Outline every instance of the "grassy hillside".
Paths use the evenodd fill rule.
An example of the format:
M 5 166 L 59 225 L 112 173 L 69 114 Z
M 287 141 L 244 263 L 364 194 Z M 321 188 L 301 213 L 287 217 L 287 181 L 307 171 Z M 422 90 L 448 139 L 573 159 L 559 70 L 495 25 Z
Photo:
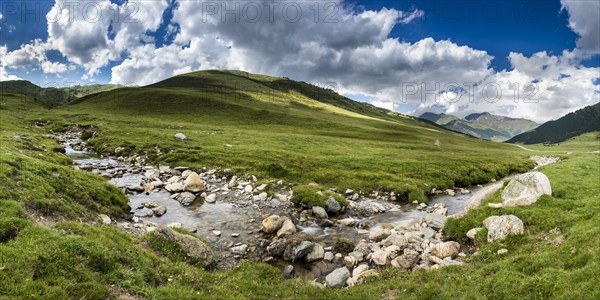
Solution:
M 255 174 L 263 178 L 283 178 L 289 182 L 300 183 L 316 182 L 328 187 L 361 189 L 367 191 L 378 189 L 393 190 L 415 200 L 424 200 L 424 193 L 434 187 L 442 188 L 479 183 L 530 167 L 526 156 L 512 146 L 491 143 L 444 130 L 417 119 L 347 99 L 331 91 L 288 79 L 226 71 L 205 71 L 178 76 L 147 87 L 118 89 L 82 98 L 77 104 L 58 108 L 47 118 L 59 123 L 99 125 L 100 134 L 89 141 L 100 152 L 111 152 L 118 146 L 128 147 L 134 151 L 148 153 L 155 162 L 179 165 L 231 168 L 233 172 Z M 179 132 L 186 134 L 190 140 L 179 141 L 172 136 Z M 163 153 L 156 157 L 156 146 Z M 434 145 L 436 140 L 441 141 L 441 146 Z
M 470 212 L 465 219 L 449 223 L 445 233 L 457 235 L 463 233 L 487 215 L 513 213 L 525 222 L 526 234 L 497 243 L 476 242 L 480 255 L 469 259 L 469 264 L 462 267 L 450 267 L 437 271 L 400 272 L 392 269 L 382 270 L 378 277 L 370 278 L 363 284 L 344 290 L 320 289 L 299 279 L 284 280 L 279 270 L 266 264 L 248 262 L 228 270 L 207 271 L 180 261 L 172 260 L 149 248 L 143 239 L 130 236 L 111 227 L 91 224 L 96 213 L 103 212 L 117 218 L 125 207 L 124 196 L 118 189 L 112 188 L 100 177 L 73 169 L 66 157 L 54 151 L 60 145 L 45 136 L 47 128 L 31 127 L 32 122 L 40 118 L 58 118 L 66 113 L 62 110 L 48 110 L 25 98 L 0 94 L 0 164 L 0 176 L 3 186 L 0 192 L 0 299 L 317 299 L 421 299 L 425 298 L 500 299 L 599 299 L 600 295 L 597 279 L 600 272 L 600 203 L 599 199 L 600 155 L 589 153 L 600 149 L 597 135 L 588 134 L 553 147 L 533 146 L 545 151 L 538 154 L 563 154 L 566 160 L 540 169 L 551 179 L 554 195 L 544 197 L 531 207 L 492 209 L 486 206 Z M 565 242 L 554 246 L 551 241 L 557 236 L 556 227 L 565 238 Z M 514 150 L 513 155 L 537 154 L 509 145 Z M 86 115 L 75 116 L 72 110 L 71 120 L 84 116 L 94 123 L 99 121 Z M 494 254 L 502 247 L 510 251 L 503 255 Z M 499 194 L 487 201 L 499 202 Z M 478 145 L 498 145 L 488 143 Z
M 67 104 L 81 97 L 95 93 L 111 90 L 119 87 L 118 85 L 108 84 L 97 84 L 93 85 L 58 88 L 53 87 L 43 88 L 25 80 L 17 80 L 15 81 L 0 81 L 0 93 L 7 94 L 24 95 L 30 98 L 35 102 L 39 102 L 45 106 L 53 107 Z
M 537 144 L 540 143 L 558 143 L 585 133 L 595 131 L 600 131 L 600 103 L 583 108 L 574 112 L 568 114 L 556 120 L 547 122 L 537 128 L 514 137 L 507 141 L 511 143 Z

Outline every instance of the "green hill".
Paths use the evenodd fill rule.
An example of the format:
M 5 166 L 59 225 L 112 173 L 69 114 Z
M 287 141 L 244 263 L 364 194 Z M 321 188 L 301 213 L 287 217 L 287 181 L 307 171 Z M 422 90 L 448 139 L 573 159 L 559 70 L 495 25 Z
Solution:
M 444 125 L 450 122 L 455 120 L 459 120 L 459 118 L 452 115 L 450 115 L 442 113 L 438 114 L 429 112 L 426 112 L 419 116 L 420 119 L 423 119 L 428 120 L 435 123 L 439 125 Z
M 177 76 L 145 87 L 133 88 L 122 88 L 81 98 L 76 104 L 59 108 L 53 113 L 63 122 L 95 124 L 100 127 L 100 135 L 89 141 L 98 151 L 110 153 L 119 146 L 147 153 L 158 163 L 177 165 L 227 167 L 238 173 L 249 173 L 268 178 L 284 178 L 290 182 L 303 183 L 314 182 L 331 187 L 369 190 L 386 189 L 405 193 L 405 198 L 424 199 L 424 193 L 434 187 L 447 187 L 480 183 L 525 167 L 528 163 L 524 156 L 515 159 L 513 147 L 486 142 L 445 130 L 418 119 L 348 99 L 332 91 L 302 82 L 235 71 L 203 71 Z M 172 137 L 179 132 L 186 134 L 190 140 L 181 141 Z M 161 156 L 156 156 L 156 147 L 161 148 Z M 434 145 L 437 139 L 441 142 L 441 146 Z
M 53 107 L 67 104 L 76 100 L 77 98 L 92 94 L 117 88 L 120 85 L 106 84 L 97 84 L 93 85 L 58 88 L 51 87 L 43 88 L 25 80 L 16 80 L 14 81 L 0 81 L 0 93 L 6 94 L 23 95 L 31 98 L 34 102 L 38 102 L 49 107 Z
M 589 106 L 568 114 L 556 120 L 547 122 L 535 129 L 516 136 L 507 141 L 510 143 L 522 143 L 526 144 L 547 143 L 558 143 L 588 132 L 600 131 L 600 102 L 594 105 Z
M 600 271 L 600 220 L 598 195 L 599 159 L 597 134 L 587 134 L 560 144 L 550 151 L 541 145 L 530 147 L 545 150 L 539 155 L 567 155 L 568 159 L 540 168 L 552 181 L 553 194 L 544 196 L 533 206 L 496 208 L 486 205 L 502 201 L 498 192 L 461 219 L 449 219 L 444 230 L 445 235 L 461 236 L 490 215 L 514 214 L 527 225 L 524 234 L 493 243 L 486 242 L 484 229 L 468 247 L 481 254 L 467 257 L 465 266 L 451 266 L 429 271 L 407 272 L 390 267 L 376 269 L 379 275 L 347 289 L 324 289 L 299 278 L 285 280 L 277 267 L 265 263 L 242 260 L 239 266 L 206 271 L 182 257 L 172 245 L 158 249 L 149 242 L 150 234 L 140 238 L 121 231 L 114 226 L 98 224 L 97 213 L 105 213 L 119 223 L 129 209 L 125 194 L 98 175 L 73 168 L 70 159 L 57 151 L 62 148 L 47 132 L 77 124 L 88 124 L 100 127 L 99 135 L 90 141 L 100 149 L 109 149 L 122 144 L 139 152 L 153 153 L 156 161 L 171 160 L 197 166 L 212 160 L 226 166 L 236 166 L 233 171 L 282 172 L 276 168 L 261 169 L 265 163 L 279 162 L 289 173 L 281 176 L 296 180 L 309 180 L 316 174 L 331 180 L 356 178 L 350 184 L 397 183 L 401 188 L 408 182 L 432 185 L 454 179 L 504 174 L 522 166 L 529 152 L 510 145 L 489 142 L 450 132 L 420 121 L 354 103 L 349 103 L 368 112 L 361 114 L 353 112 L 341 102 L 330 104 L 295 94 L 291 89 L 276 100 L 238 89 L 218 85 L 207 90 L 223 90 L 222 94 L 194 88 L 125 88 L 90 96 L 78 104 L 49 109 L 27 96 L 0 93 L 0 246 L 0 299 L 393 299 L 398 298 L 469 299 L 488 298 L 598 299 L 600 295 L 596 278 Z M 181 142 L 172 137 L 173 132 L 185 132 L 190 138 Z M 232 98 L 236 93 L 254 95 L 243 99 Z M 279 104 L 278 100 L 299 102 L 293 105 Z M 39 121 L 50 121 L 43 127 L 31 125 Z M 233 141 L 232 147 L 223 147 L 223 141 Z M 507 249 L 504 254 L 497 254 L 499 249 Z M 164 155 L 155 155 L 158 147 Z M 297 168 L 307 173 L 295 174 Z M 437 138 L 441 146 L 432 145 Z M 430 181 L 438 175 L 441 181 Z M 231 78 L 223 71 L 222 78 Z

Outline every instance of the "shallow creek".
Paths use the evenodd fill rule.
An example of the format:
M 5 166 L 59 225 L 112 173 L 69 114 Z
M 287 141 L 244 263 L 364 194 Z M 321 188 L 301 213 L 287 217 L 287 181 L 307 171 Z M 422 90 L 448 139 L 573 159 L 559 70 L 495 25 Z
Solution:
M 222 265 L 227 266 L 236 264 L 239 258 L 228 251 L 233 245 L 246 244 L 250 246 L 250 254 L 248 258 L 258 260 L 264 258 L 260 244 L 265 239 L 260 229 L 262 219 L 271 214 L 288 215 L 294 210 L 299 211 L 289 202 L 278 205 L 241 205 L 236 199 L 244 196 L 241 192 L 233 190 L 227 192 L 214 203 L 208 203 L 198 200 L 190 206 L 184 206 L 172 198 L 168 191 L 162 189 L 148 192 L 128 193 L 131 213 L 139 219 L 138 223 L 148 223 L 168 225 L 178 223 L 185 229 L 192 229 L 198 235 L 208 241 L 218 254 Z M 384 223 L 397 224 L 407 220 L 418 219 L 429 212 L 415 204 L 404 204 L 360 197 L 356 203 L 384 208 L 384 212 L 376 213 L 365 216 L 354 209 L 348 209 L 336 219 L 351 218 L 355 220 L 356 226 L 343 226 L 321 227 L 314 222 L 305 222 L 297 226 L 298 230 L 309 234 L 325 247 L 334 245 L 336 238 L 347 238 L 355 243 L 367 237 L 369 233 L 379 229 Z M 81 143 L 79 139 L 65 139 L 63 143 L 66 155 L 71 157 L 76 167 L 101 175 L 111 174 L 109 182 L 123 189 L 131 185 L 139 185 L 144 179 L 144 175 L 132 172 L 133 168 L 128 163 L 111 158 L 100 157 L 88 152 L 75 150 L 71 145 Z M 439 204 L 448 209 L 448 216 L 461 212 L 473 194 L 488 185 L 480 185 L 469 189 L 465 193 L 457 192 L 453 197 L 445 194 L 432 196 L 429 207 Z M 296 272 L 299 276 L 310 279 L 321 277 L 337 265 L 321 262 L 309 265 L 296 265 Z M 147 208 L 143 208 L 143 202 L 155 201 L 167 208 L 167 213 L 159 217 L 149 214 Z M 282 268 L 289 263 L 280 261 L 275 263 Z M 214 231 L 221 231 L 220 237 L 216 235 Z

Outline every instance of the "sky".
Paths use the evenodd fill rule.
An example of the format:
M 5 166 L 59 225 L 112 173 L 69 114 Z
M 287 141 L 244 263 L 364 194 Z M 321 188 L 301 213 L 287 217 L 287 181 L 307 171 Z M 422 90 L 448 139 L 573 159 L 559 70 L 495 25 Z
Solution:
M 439 0 L 403 1 L 308 0 L 304 1 L 244 0 L 240 1 L 200 0 L 161 0 L 15 1 L 7 0 L 0 3 L 0 80 L 26 79 L 44 87 L 97 83 L 116 83 L 130 85 L 145 85 L 182 73 L 208 69 L 232 69 L 296 79 L 331 88 L 350 98 L 406 114 L 417 115 L 427 111 L 450 113 L 461 117 L 474 112 L 486 112 L 544 122 L 600 101 L 600 1 L 592 0 L 447 1 Z

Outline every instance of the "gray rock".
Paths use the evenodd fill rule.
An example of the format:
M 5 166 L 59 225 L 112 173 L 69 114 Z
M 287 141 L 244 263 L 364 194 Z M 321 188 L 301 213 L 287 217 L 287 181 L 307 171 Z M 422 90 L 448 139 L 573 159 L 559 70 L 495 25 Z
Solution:
M 182 184 L 178 182 L 174 182 L 172 183 L 168 183 L 165 187 L 166 190 L 172 193 L 175 193 L 182 192 L 184 187 L 183 184 Z
M 324 258 L 323 258 L 325 261 L 332 262 L 334 259 L 335 258 L 333 253 L 331 252 L 325 252 L 324 254 Z
M 529 172 L 517 176 L 511 180 L 502 193 L 503 206 L 526 206 L 534 203 L 544 194 L 549 195 L 553 194 L 549 179 L 542 172 Z
M 279 237 L 282 236 L 291 235 L 295 233 L 296 233 L 297 230 L 295 225 L 294 224 L 289 218 L 285 218 L 285 219 L 281 227 L 277 232 L 277 236 Z
M 167 211 L 167 209 L 166 207 L 162 205 L 152 209 L 152 211 L 156 216 L 160 216 L 164 215 Z
M 187 139 L 187 136 L 182 133 L 177 133 L 173 136 L 178 139 L 183 140 Z
M 369 269 L 369 266 L 366 264 L 362 264 L 358 266 L 352 271 L 352 277 L 357 277 L 361 274 L 365 272 Z
M 327 199 L 326 204 L 327 202 L 327 210 L 329 213 L 336 214 L 340 212 L 341 208 L 341 207 L 340 203 L 336 200 L 335 200 L 333 196 L 331 196 Z
M 191 172 L 187 177 L 184 182 L 183 190 L 190 192 L 195 192 L 193 193 L 201 192 L 205 190 L 205 185 L 201 178 L 200 177 L 196 172 Z
M 294 273 L 294 267 L 292 265 L 288 265 L 284 268 L 283 273 L 283 277 L 286 279 L 291 279 L 293 277 Z
M 287 246 L 285 251 L 284 252 L 284 260 L 292 262 L 295 262 L 300 260 L 306 256 L 307 254 L 311 252 L 314 247 L 315 243 L 308 241 L 303 241 L 298 244 L 294 245 L 291 245 L 291 244 Z
M 402 249 L 406 248 L 408 245 L 408 239 L 403 235 L 393 233 L 381 242 L 382 247 L 383 246 L 390 246 L 394 245 Z
M 478 227 L 477 227 L 469 230 L 466 234 L 466 235 L 469 239 L 474 240 L 476 235 L 479 231 L 483 229 L 484 228 Z
M 234 254 L 241 255 L 247 254 L 246 253 L 248 249 L 248 245 L 247 244 L 243 244 L 241 245 L 240 245 L 232 247 L 228 250 Z
M 381 250 L 378 250 L 371 254 L 371 260 L 377 265 L 383 266 L 387 264 L 387 254 L 385 251 Z
M 417 232 L 410 236 L 409 241 L 411 243 L 420 243 L 427 239 L 427 240 L 431 240 L 435 234 L 435 231 L 430 228 L 422 228 Z
M 139 184 L 134 184 L 126 186 L 127 190 L 137 192 L 143 192 L 145 190 L 143 186 Z
M 351 227 L 355 225 L 356 225 L 356 219 L 350 218 L 347 218 L 343 219 L 337 220 L 337 223 L 343 226 L 346 226 Z
M 287 239 L 276 239 L 271 242 L 267 247 L 267 251 L 270 255 L 279 257 L 283 256 L 283 254 L 286 248 L 288 243 Z
M 436 230 L 438 230 L 443 229 L 447 220 L 447 217 L 441 214 L 435 213 L 431 213 L 433 214 L 427 214 L 421 218 L 420 223 L 424 222 L 428 224 L 428 226 Z
M 99 214 L 98 216 L 100 217 L 102 224 L 107 224 L 105 225 L 111 224 L 112 221 L 109 216 L 108 216 L 104 214 Z
M 311 251 L 305 256 L 304 260 L 307 262 L 311 262 L 321 260 L 324 258 L 324 253 L 325 255 L 324 249 L 320 244 L 316 243 L 314 243 L 314 245 Z
M 524 233 L 524 225 L 522 221 L 517 217 L 513 215 L 504 215 L 502 216 L 494 216 L 486 218 L 483 222 L 484 226 L 488 229 L 488 233 L 487 238 L 488 242 L 492 242 L 501 240 L 505 239 L 508 235 L 516 235 Z
M 416 251 L 411 249 L 405 249 L 403 254 L 400 256 L 394 259 L 391 264 L 396 268 L 402 269 L 406 269 L 406 270 L 410 269 L 419 261 L 420 257 L 419 252 Z
M 324 208 L 319 206 L 313 206 L 312 209 L 313 214 L 318 218 L 324 219 L 329 217 L 328 216 L 328 215 Z
M 457 217 L 461 217 L 465 215 L 469 210 L 477 208 L 481 205 L 482 201 L 488 198 L 492 195 L 497 191 L 503 187 L 503 183 L 499 182 L 485 187 L 479 190 L 474 194 L 470 198 L 462 212 L 455 215 Z
M 431 254 L 441 259 L 443 259 L 447 257 L 451 257 L 458 254 L 458 253 L 460 249 L 460 244 L 454 241 L 447 241 L 449 242 L 444 242 L 430 245 L 431 249 Z
M 266 201 L 268 197 L 268 194 L 265 192 L 261 192 L 258 196 L 259 200 L 262 201 Z
M 283 223 L 283 219 L 277 215 L 271 215 L 263 220 L 262 223 L 262 231 L 266 233 L 272 233 L 277 231 L 282 227 Z
M 373 241 L 378 242 L 385 239 L 391 235 L 391 231 L 388 229 L 381 229 L 374 232 L 369 235 L 369 239 Z
M 331 288 L 339 288 L 343 287 L 346 283 L 346 282 L 351 276 L 350 272 L 346 267 L 342 267 L 335 270 L 326 276 L 325 281 L 327 286 Z
M 179 248 L 185 252 L 187 257 L 193 259 L 197 263 L 203 266 L 206 266 L 212 263 L 214 258 L 214 254 L 211 248 L 207 245 L 197 238 L 192 236 L 178 233 L 167 227 L 159 226 L 153 233 L 159 238 L 171 241 L 176 243 L 179 247 Z
M 214 194 L 209 194 L 211 195 L 206 196 L 204 200 L 206 201 L 204 202 L 210 203 L 211 203 L 211 204 L 216 202 L 216 196 L 218 195 Z
M 197 196 L 189 192 L 183 192 L 181 193 L 175 197 L 175 201 L 176 200 L 182 204 L 182 205 L 187 206 L 191 205 L 195 200 Z

